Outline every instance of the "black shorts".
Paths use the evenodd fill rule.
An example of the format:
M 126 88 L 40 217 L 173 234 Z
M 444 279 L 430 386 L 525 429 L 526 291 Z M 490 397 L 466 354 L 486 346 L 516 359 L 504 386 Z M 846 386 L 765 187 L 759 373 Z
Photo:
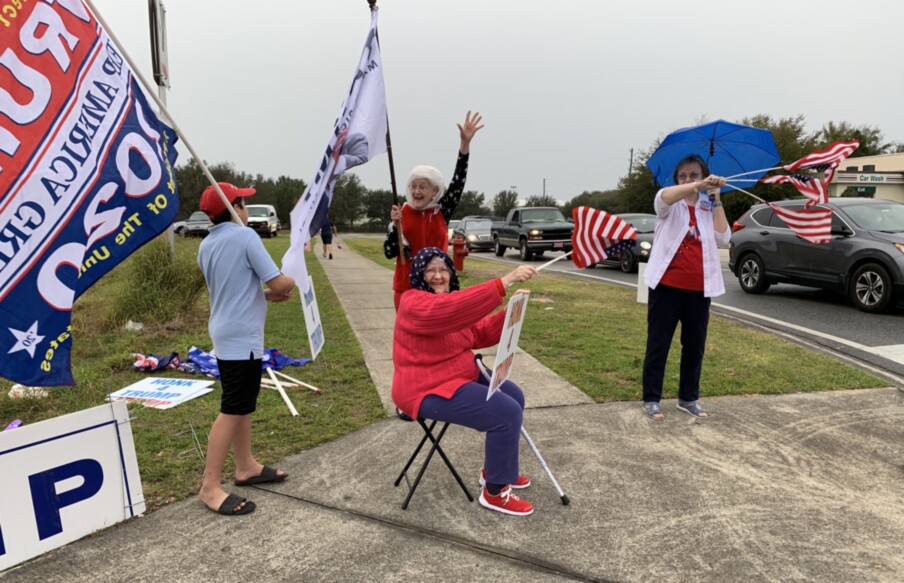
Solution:
M 223 392 L 221 400 L 221 413 L 233 415 L 245 415 L 253 413 L 256 409 L 256 402 L 260 391 L 262 374 L 262 360 L 252 356 L 247 360 L 217 360 Z

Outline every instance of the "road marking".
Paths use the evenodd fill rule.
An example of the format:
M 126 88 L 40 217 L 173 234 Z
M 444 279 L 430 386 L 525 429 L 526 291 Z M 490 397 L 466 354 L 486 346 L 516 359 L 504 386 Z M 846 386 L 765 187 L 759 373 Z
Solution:
M 757 314 L 741 309 L 719 303 L 713 302 L 714 306 L 752 318 L 782 327 L 805 333 L 819 338 L 865 352 L 877 355 L 900 364 L 904 364 L 904 345 L 893 345 L 882 347 L 872 347 L 805 327 Z

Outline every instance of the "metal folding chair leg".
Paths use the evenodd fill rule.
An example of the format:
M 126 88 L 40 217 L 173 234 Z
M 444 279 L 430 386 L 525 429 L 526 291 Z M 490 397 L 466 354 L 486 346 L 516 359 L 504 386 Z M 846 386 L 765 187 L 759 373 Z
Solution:
M 432 458 L 434 453 L 438 453 L 464 492 L 470 502 L 474 502 L 474 498 L 464 483 L 462 479 L 441 447 L 440 442 L 450 424 L 445 422 L 436 436 L 432 433 L 437 423 L 436 419 L 432 421 L 429 427 L 423 418 L 418 418 L 417 421 L 425 433 L 423 437 L 396 480 L 394 484 L 397 488 L 404 477 L 407 477 L 407 472 L 413 463 L 428 439 L 431 441 L 432 445 L 413 482 L 409 483 L 409 490 L 402 505 L 402 509 L 406 509 L 424 473 Z

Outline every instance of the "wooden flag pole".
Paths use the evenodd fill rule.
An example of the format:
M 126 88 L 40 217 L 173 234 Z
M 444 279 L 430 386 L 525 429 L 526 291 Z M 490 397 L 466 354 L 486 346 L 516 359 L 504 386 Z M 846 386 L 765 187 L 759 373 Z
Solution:
M 387 146 L 387 157 L 389 166 L 391 186 L 391 206 L 397 205 L 401 206 L 399 198 L 395 173 L 393 153 L 391 141 L 390 126 L 387 106 L 386 122 L 387 122 L 386 142 Z M 402 232 L 400 221 L 395 221 L 395 225 L 398 233 L 399 255 L 404 265 L 408 258 L 404 254 L 405 242 Z M 377 0 L 367 0 L 371 12 L 378 9 L 376 5 Z M 376 34 L 376 40 L 379 47 L 380 44 L 379 31 Z
M 279 393 L 289 409 L 291 414 L 296 417 L 299 415 L 298 412 L 289 398 L 285 392 L 280 381 L 275 377 L 273 369 L 268 367 L 267 371 L 272 380 L 275 384 L 275 388 Z

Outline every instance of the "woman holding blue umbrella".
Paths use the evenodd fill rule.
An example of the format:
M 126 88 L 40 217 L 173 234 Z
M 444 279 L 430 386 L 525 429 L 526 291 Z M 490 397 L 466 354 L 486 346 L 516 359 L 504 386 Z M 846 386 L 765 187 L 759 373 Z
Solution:
M 700 419 L 707 414 L 699 403 L 699 383 L 707 333 L 711 299 L 725 292 L 717 246 L 728 244 L 730 231 L 720 196 L 720 188 L 726 184 L 725 178 L 710 174 L 707 163 L 699 155 L 691 154 L 679 160 L 674 169 L 673 185 L 658 190 L 654 202 L 656 217 L 653 246 L 644 277 L 649 288 L 647 345 L 643 373 L 643 409 L 650 418 L 660 420 L 664 418 L 660 405 L 666 361 L 677 325 L 681 324 L 681 354 L 678 409 Z

